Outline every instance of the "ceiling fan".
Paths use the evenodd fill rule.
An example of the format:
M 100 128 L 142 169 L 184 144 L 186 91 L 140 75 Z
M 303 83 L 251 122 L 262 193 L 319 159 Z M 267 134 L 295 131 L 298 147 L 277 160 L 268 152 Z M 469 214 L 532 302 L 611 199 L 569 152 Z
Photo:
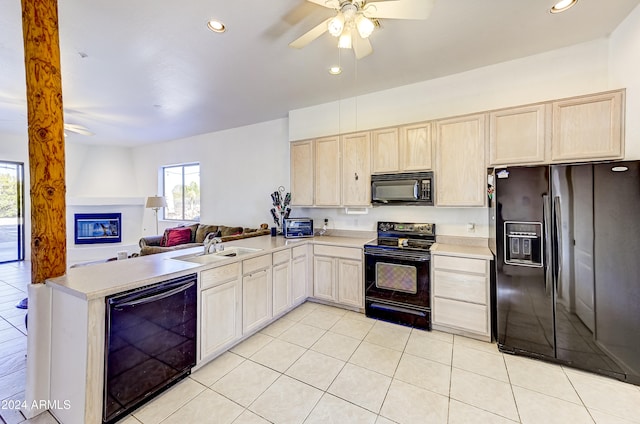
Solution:
M 336 15 L 324 21 L 289 44 L 290 47 L 301 49 L 328 31 L 333 36 L 338 38 L 338 48 L 353 48 L 356 58 L 360 59 L 372 53 L 373 49 L 368 38 L 379 24 L 378 19 L 407 19 L 420 20 L 427 19 L 436 0 L 394 0 L 378 1 L 356 0 L 306 0 L 308 1 L 336 11 Z

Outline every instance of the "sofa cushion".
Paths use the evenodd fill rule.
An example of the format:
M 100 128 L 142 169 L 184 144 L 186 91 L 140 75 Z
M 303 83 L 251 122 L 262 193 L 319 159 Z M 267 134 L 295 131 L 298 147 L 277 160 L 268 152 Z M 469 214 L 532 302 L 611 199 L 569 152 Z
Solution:
M 203 243 L 206 236 L 211 232 L 216 233 L 216 236 L 219 236 L 218 231 L 220 226 L 216 225 L 211 225 L 199 224 L 197 228 L 194 242 L 199 243 Z
M 165 247 L 169 247 L 174 246 L 181 244 L 188 243 L 191 241 L 191 229 L 188 227 L 180 227 L 176 228 L 170 228 L 165 230 L 163 238 L 161 242 L 161 246 Z

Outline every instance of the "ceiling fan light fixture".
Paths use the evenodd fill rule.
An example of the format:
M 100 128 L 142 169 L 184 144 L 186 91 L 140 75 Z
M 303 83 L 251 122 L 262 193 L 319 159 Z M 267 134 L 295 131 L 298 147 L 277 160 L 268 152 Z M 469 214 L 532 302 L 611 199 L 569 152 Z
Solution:
M 352 47 L 352 43 L 351 30 L 347 27 L 342 33 L 339 38 L 338 43 L 338 47 L 344 49 L 351 49 Z
M 356 27 L 360 36 L 363 38 L 368 38 L 372 33 L 375 27 L 375 25 L 372 20 L 361 14 L 356 18 Z
M 345 20 L 343 15 L 344 14 L 340 13 L 329 21 L 327 27 L 330 34 L 335 37 L 339 37 L 342 33 L 345 25 Z
M 576 4 L 578 0 L 559 0 L 555 5 L 551 7 L 550 12 L 554 14 L 563 12 L 567 10 Z

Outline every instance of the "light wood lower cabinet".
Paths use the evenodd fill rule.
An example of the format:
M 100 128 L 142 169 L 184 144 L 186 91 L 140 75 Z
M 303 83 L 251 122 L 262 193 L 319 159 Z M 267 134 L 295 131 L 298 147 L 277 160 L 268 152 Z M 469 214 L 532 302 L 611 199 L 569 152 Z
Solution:
M 364 290 L 362 263 L 362 250 L 355 248 L 336 247 L 321 245 L 315 245 L 314 250 L 314 297 L 318 299 L 358 308 L 364 308 L 363 294 Z
M 242 298 L 243 333 L 249 333 L 269 322 L 272 317 L 273 294 L 272 283 L 272 277 L 271 254 L 269 254 L 243 261 Z
M 200 337 L 200 358 L 205 358 L 223 350 L 241 337 L 242 333 L 242 321 L 240 267 L 239 262 L 221 267 L 201 272 L 201 285 L 202 289 L 200 300 L 201 314 Z
M 273 317 L 277 316 L 288 310 L 292 306 L 291 265 L 291 250 L 287 249 L 273 254 Z
M 308 291 L 307 290 L 307 283 L 310 277 L 309 274 L 308 257 L 308 246 L 304 245 L 303 246 L 293 247 L 292 252 L 291 279 L 292 287 L 291 291 L 292 293 L 292 304 L 295 306 L 301 304 L 306 300 Z
M 491 341 L 489 277 L 489 260 L 443 255 L 432 252 L 432 320 L 434 329 L 456 333 L 486 341 Z

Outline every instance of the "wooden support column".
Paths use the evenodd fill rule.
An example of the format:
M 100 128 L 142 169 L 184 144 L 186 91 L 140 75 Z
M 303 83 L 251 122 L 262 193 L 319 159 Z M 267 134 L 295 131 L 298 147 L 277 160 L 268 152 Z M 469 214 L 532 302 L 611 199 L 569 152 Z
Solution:
M 46 279 L 63 275 L 66 271 L 66 242 L 65 161 L 62 92 L 58 22 L 57 0 L 21 0 L 23 28 L 27 96 L 31 214 L 32 235 L 31 240 L 32 283 L 44 283 Z

